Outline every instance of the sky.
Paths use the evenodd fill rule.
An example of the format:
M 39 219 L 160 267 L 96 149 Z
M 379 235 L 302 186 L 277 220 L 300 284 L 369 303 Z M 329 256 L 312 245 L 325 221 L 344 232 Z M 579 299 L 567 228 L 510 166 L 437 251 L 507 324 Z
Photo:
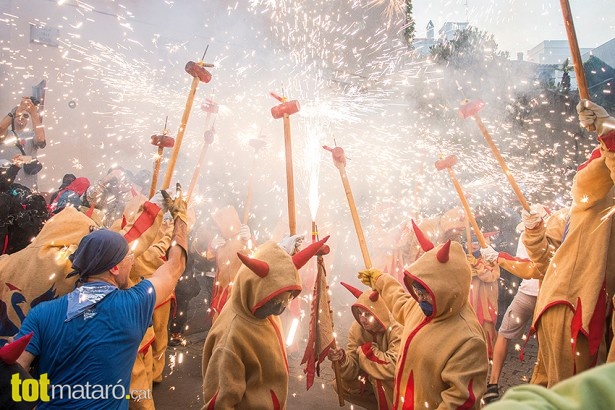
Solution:
M 493 34 L 501 50 L 509 51 L 511 56 L 515 56 L 517 52 L 526 52 L 543 40 L 563 40 L 567 38 L 559 1 L 553 0 L 441 0 L 414 0 L 413 11 L 416 23 L 416 37 L 425 37 L 425 28 L 429 20 L 433 21 L 436 31 L 447 21 L 466 21 L 482 30 Z M 581 48 L 593 48 L 615 37 L 615 2 L 611 0 L 569 0 L 578 41 Z

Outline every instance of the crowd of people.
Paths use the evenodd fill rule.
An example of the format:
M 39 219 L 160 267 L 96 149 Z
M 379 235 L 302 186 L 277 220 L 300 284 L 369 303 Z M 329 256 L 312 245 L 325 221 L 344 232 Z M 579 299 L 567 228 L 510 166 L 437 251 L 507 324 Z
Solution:
M 174 194 L 163 189 L 148 197 L 151 175 L 114 166 L 98 182 L 66 173 L 54 194 L 43 196 L 37 188 L 37 174 L 43 166 L 35 157 L 47 143 L 36 100 L 26 97 L 0 121 L 0 283 L 0 336 L 6 344 L 0 351 L 2 389 L 0 407 L 39 408 L 155 408 L 154 397 L 132 393 L 151 391 L 153 384 L 162 382 L 167 347 L 185 344 L 186 314 L 190 300 L 205 287 L 207 306 L 199 315 L 208 322 L 202 360 L 204 408 L 286 408 L 289 378 L 287 354 L 280 315 L 304 289 L 299 269 L 322 248 L 328 237 L 302 248 L 302 237 L 294 235 L 256 245 L 249 226 L 241 222 L 234 206 L 216 207 L 208 224 L 198 218 L 177 184 Z M 460 238 L 470 216 L 457 208 L 440 217 L 406 225 L 390 237 L 373 267 L 360 271 L 357 278 L 367 287 L 362 289 L 343 283 L 356 299 L 349 310 L 354 320 L 348 330 L 348 346 L 329 349 L 325 356 L 339 369 L 336 392 L 355 405 L 369 409 L 449 408 L 531 408 L 542 403 L 578 403 L 579 408 L 597 408 L 591 400 L 613 404 L 601 378 L 613 378 L 615 349 L 612 345 L 615 282 L 613 206 L 615 202 L 615 119 L 599 106 L 584 99 L 576 106 L 582 126 L 596 128 L 598 145 L 573 180 L 571 206 L 552 212 L 538 203 L 523 211 L 516 257 Z M 499 382 L 510 340 L 519 338 L 528 324 L 539 343 L 538 360 L 529 386 L 514 387 L 501 398 Z M 497 331 L 499 270 L 505 269 L 523 280 Z M 86 381 L 92 386 L 119 386 L 131 400 L 118 400 L 102 390 L 98 395 L 76 397 L 70 390 Z M 40 392 L 14 388 L 33 378 L 39 380 Z M 111 353 L 116 365 L 107 365 Z

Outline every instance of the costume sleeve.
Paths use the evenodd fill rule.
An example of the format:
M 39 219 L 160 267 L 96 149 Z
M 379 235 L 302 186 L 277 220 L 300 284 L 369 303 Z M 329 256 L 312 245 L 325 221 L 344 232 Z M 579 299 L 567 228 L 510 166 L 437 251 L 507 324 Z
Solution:
M 606 151 L 594 151 L 589 161 L 580 167 L 574 178 L 572 189 L 573 202 L 575 210 L 585 210 L 594 206 L 605 197 L 613 185 L 613 181 L 609 169 L 605 163 L 605 155 Z
M 33 335 L 25 350 L 35 356 L 39 356 L 41 349 L 41 332 L 39 326 L 39 315 L 40 307 L 34 307 L 28 314 L 22 323 L 20 329 L 18 333 L 15 337 L 15 340 L 19 339 L 24 336 L 29 334 L 29 333 L 33 332 Z
M 486 382 L 488 370 L 487 349 L 484 340 L 474 337 L 462 344 L 447 362 L 441 376 L 444 383 L 449 387 L 441 393 L 442 401 L 437 409 L 445 410 L 443 409 L 473 408 L 480 401 L 483 394 L 486 390 Z
M 246 374 L 245 367 L 241 359 L 233 352 L 223 347 L 219 347 L 213 351 L 203 378 L 204 393 L 204 397 L 206 401 L 204 408 L 209 409 L 221 410 L 234 409 L 241 401 L 246 389 Z
M 536 269 L 541 275 L 535 278 L 541 279 L 546 272 L 552 257 L 561 244 L 568 214 L 567 209 L 562 209 L 549 218 L 545 224 L 541 224 L 538 228 L 529 230 L 524 230 L 521 237 L 524 246 L 530 259 L 534 264 Z
M 340 363 L 341 378 L 344 380 L 356 380 L 358 377 L 360 369 L 359 360 L 357 349 L 362 341 L 361 338 L 361 326 L 354 320 L 350 327 L 347 346 L 345 350 L 345 361 Z
M 114 223 L 110 229 L 119 232 L 128 242 L 136 257 L 138 257 L 146 251 L 151 246 L 157 235 L 163 218 L 162 210 L 156 205 L 147 201 L 139 208 L 139 210 L 136 214 L 128 219 L 125 218 L 121 224 Z
M 360 367 L 368 374 L 372 377 L 379 380 L 394 380 L 396 364 L 399 351 L 401 332 L 401 325 L 395 324 L 390 328 L 388 345 L 385 350 L 381 350 L 385 347 L 379 345 L 374 342 L 369 342 L 365 343 L 357 349 L 358 353 Z
M 615 364 L 606 364 L 581 373 L 573 377 L 563 381 L 548 389 L 538 385 L 526 384 L 514 387 L 507 391 L 500 400 L 484 408 L 488 410 L 569 410 L 594 408 L 611 409 L 615 408 L 615 392 L 612 385 L 615 374 Z
M 376 289 L 382 297 L 387 307 L 392 314 L 396 321 L 403 325 L 408 311 L 412 305 L 416 304 L 416 302 L 411 295 L 405 292 L 401 284 L 395 279 L 389 275 L 383 273 L 377 280 L 375 285 Z

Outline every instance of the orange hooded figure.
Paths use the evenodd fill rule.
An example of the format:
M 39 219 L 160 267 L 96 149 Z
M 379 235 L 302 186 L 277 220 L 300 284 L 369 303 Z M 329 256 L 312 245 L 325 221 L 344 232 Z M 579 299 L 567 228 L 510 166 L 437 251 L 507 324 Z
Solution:
M 310 245 L 292 257 L 275 242 L 269 241 L 257 248 L 252 258 L 238 253 L 243 264 L 237 273 L 234 286 L 227 303 L 210 330 L 204 344 L 202 360 L 204 409 L 254 409 L 258 408 L 285 409 L 289 377 L 287 357 L 279 315 L 284 311 L 289 302 L 301 292 L 301 281 L 298 271 L 322 246 L 329 237 Z
M 375 291 L 370 290 L 363 292 L 345 283 L 341 282 L 358 300 L 351 307 L 355 320 L 350 327 L 347 346 L 340 361 L 340 375 L 343 381 L 344 393 L 344 398 L 350 402 L 362 407 L 386 410 L 391 408 L 393 401 L 394 378 L 402 331 L 402 326 L 395 321 L 379 294 Z
M 481 397 L 485 391 L 489 364 L 484 333 L 468 300 L 471 277 L 471 271 L 461 244 L 450 241 L 435 247 L 413 223 L 416 235 L 425 253 L 405 271 L 404 283 L 411 293 L 406 293 L 400 283 L 390 276 L 373 269 L 359 272 L 359 276 L 363 283 L 368 284 L 378 291 L 395 319 L 404 327 L 396 370 L 393 409 L 444 408 L 479 409 Z

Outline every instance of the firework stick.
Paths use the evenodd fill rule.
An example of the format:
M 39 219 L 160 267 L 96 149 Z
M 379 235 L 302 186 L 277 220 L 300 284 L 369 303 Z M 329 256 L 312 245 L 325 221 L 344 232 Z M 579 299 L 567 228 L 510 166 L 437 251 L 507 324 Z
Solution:
M 174 139 L 165 134 L 169 131 L 165 129 L 162 135 L 152 135 L 150 140 L 151 144 L 158 147 L 157 151 L 157 155 L 154 162 L 154 167 L 152 176 L 152 180 L 149 193 L 149 198 L 153 197 L 156 190 L 162 157 L 163 151 L 165 147 L 170 148 L 174 146 Z
M 251 139 L 249 143 L 254 149 L 254 153 L 249 181 L 248 182 L 248 186 L 245 204 L 244 209 L 243 224 L 246 225 L 249 219 L 249 214 L 253 193 L 253 189 L 255 176 L 255 172 L 257 163 L 257 154 L 260 148 L 261 148 L 266 144 L 264 140 L 260 139 Z
M 211 79 L 211 74 L 203 67 L 207 66 L 201 61 L 197 63 L 190 61 L 185 65 L 185 71 L 193 77 L 193 79 L 186 103 L 177 135 L 177 143 L 174 147 L 165 176 L 162 187 L 162 189 L 167 189 L 170 185 L 173 173 L 183 138 L 184 134 L 199 82 L 203 82 L 208 83 Z
M 204 141 L 202 145 L 200 153 L 198 162 L 193 174 L 189 187 L 187 195 L 187 202 L 190 202 L 191 197 L 199 177 L 202 166 L 209 146 L 213 143 L 215 133 L 212 125 L 212 128 L 206 130 L 204 134 Z M 206 129 L 209 124 L 211 115 L 218 112 L 218 108 L 217 104 L 212 101 L 206 105 L 204 109 L 207 113 L 206 116 L 205 123 Z
M 270 94 L 283 103 L 276 106 L 272 107 L 271 112 L 274 119 L 283 118 L 285 147 L 286 170 L 287 184 L 288 211 L 289 225 L 289 232 L 291 236 L 296 234 L 296 221 L 295 206 L 294 183 L 292 149 L 291 139 L 290 116 L 300 110 L 300 106 L 297 100 L 288 101 L 284 98 L 280 97 L 273 93 Z
M 468 255 L 472 255 L 472 243 L 470 225 L 469 218 L 465 217 L 465 223 L 467 247 L 467 251 Z
M 336 381 L 336 388 L 340 407 L 345 405 L 343 394 L 344 390 L 339 361 L 332 361 L 333 368 Z M 324 266 L 323 256 L 330 252 L 329 246 L 325 244 L 317 253 L 318 264 Z M 333 322 L 334 315 L 330 307 L 330 299 L 329 294 L 327 291 L 321 293 L 327 300 L 327 306 L 329 306 L 331 317 L 332 332 L 335 333 L 335 328 Z M 315 221 L 312 221 L 312 243 L 317 242 L 318 240 L 318 229 Z M 337 349 L 337 342 L 334 337 L 331 348 L 335 350 Z M 320 322 L 316 321 L 316 326 L 318 326 Z M 319 334 L 318 329 L 316 329 L 316 333 Z
M 436 161 L 435 165 L 438 171 L 445 169 L 447 170 L 464 208 L 466 215 L 472 226 L 481 248 L 486 248 L 486 242 L 482 233 L 478 226 L 465 195 L 459 182 L 457 179 L 452 167 L 458 161 L 454 154 L 443 159 Z
M 587 83 L 575 29 L 574 22 L 569 2 L 568 0 L 560 0 L 561 7 L 568 39 L 576 78 L 578 87 L 579 95 L 581 99 L 590 99 Z M 596 131 L 595 124 L 591 124 L 586 127 L 590 131 Z
M 478 113 L 484 106 L 484 102 L 480 100 L 476 100 L 471 102 L 466 102 L 459 108 L 459 113 L 462 118 L 473 117 L 492 152 L 502 169 L 524 210 L 530 213 L 530 207 L 509 169 L 506 163 L 501 155 L 499 150 L 493 141 L 487 129 L 481 119 Z
M 331 152 L 333 157 L 334 165 L 338 168 L 341 177 L 354 225 L 358 238 L 359 243 L 366 269 L 372 269 L 372 264 L 368 251 L 364 235 L 350 186 L 345 170 L 346 160 L 343 149 L 340 147 L 331 148 L 327 146 L 323 146 L 323 148 Z

